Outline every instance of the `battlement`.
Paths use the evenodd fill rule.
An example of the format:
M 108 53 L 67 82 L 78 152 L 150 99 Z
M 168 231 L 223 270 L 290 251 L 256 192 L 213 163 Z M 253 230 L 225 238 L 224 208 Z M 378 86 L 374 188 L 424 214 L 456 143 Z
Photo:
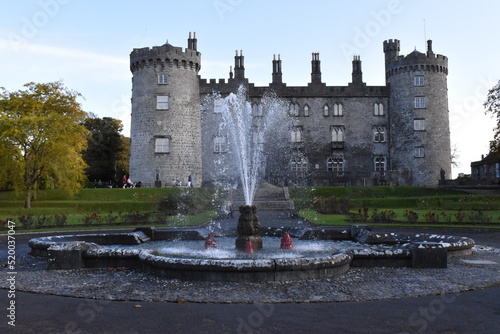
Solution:
M 181 47 L 177 47 L 170 45 L 168 42 L 161 46 L 155 46 L 151 48 L 147 47 L 141 48 L 134 48 L 130 55 L 130 70 L 133 72 L 139 69 L 159 66 L 164 67 L 166 66 L 191 69 L 197 72 L 201 69 L 201 53 L 194 49 L 187 48 L 183 50 Z M 189 41 L 194 40 L 190 38 Z
M 432 41 L 428 40 L 428 48 L 427 53 L 423 53 L 416 50 L 407 55 L 403 55 L 395 54 L 395 51 L 391 45 L 396 44 L 390 40 L 384 42 L 384 52 L 386 52 L 386 78 L 401 73 L 415 71 L 440 72 L 448 75 L 448 59 L 446 56 L 439 54 L 434 54 L 432 50 Z M 398 42 L 398 52 L 399 50 L 399 40 Z

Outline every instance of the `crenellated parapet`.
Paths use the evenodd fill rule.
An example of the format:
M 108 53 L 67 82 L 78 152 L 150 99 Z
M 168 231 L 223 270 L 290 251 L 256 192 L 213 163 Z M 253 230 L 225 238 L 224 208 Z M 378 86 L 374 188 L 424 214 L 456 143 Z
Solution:
M 414 72 L 418 71 L 427 72 L 436 72 L 448 74 L 448 57 L 438 54 L 434 54 L 432 50 L 432 41 L 428 40 L 428 48 L 427 53 L 423 53 L 416 50 L 405 56 L 403 55 L 399 55 L 399 40 L 389 40 L 384 42 L 384 48 L 386 63 L 386 79 L 394 75 L 407 72 Z
M 201 53 L 196 50 L 187 48 L 184 50 L 180 47 L 175 47 L 167 43 L 165 45 L 159 46 L 140 48 L 135 48 L 130 55 L 130 69 L 132 73 L 140 69 L 152 67 L 173 67 L 189 69 L 198 72 L 201 68 Z

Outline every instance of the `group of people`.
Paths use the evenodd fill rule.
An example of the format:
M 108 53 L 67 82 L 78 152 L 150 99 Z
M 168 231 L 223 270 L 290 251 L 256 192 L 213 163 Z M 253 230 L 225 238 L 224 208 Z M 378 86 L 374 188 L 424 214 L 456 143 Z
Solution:
M 142 182 L 140 181 L 134 183 L 130 178 L 129 176 L 128 179 L 126 175 L 125 174 L 122 178 L 123 189 L 124 188 L 141 188 L 142 184 Z
M 174 187 L 182 187 L 183 185 L 182 181 L 181 181 L 177 179 L 172 179 L 172 183 L 171 186 Z M 187 186 L 189 187 L 193 187 L 193 179 L 191 175 L 188 176 Z

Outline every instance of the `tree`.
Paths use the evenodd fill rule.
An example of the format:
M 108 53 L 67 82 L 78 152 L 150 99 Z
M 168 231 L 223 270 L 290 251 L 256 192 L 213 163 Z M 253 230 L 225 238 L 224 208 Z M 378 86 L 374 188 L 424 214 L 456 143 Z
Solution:
M 493 88 L 488 91 L 486 103 L 485 101 L 484 106 L 486 109 L 486 113 L 491 113 L 493 117 L 495 117 L 497 122 L 494 135 L 494 139 L 491 143 L 490 148 L 491 152 L 496 152 L 500 151 L 500 79 L 497 84 Z
M 25 89 L 14 92 L 10 92 L 3 88 L 0 89 L 0 163 L 2 167 L 0 173 L 0 186 L 8 187 L 25 195 L 25 208 L 31 208 L 31 200 L 36 196 L 36 192 L 42 183 L 47 187 L 56 187 L 64 190 L 70 195 L 75 194 L 80 188 L 85 177 L 84 170 L 86 166 L 81 154 L 86 146 L 86 130 L 82 123 L 86 116 L 76 99 L 82 95 L 65 87 L 61 81 L 44 84 L 30 83 L 24 85 Z
M 124 138 L 120 133 L 123 127 L 120 120 L 108 117 L 99 118 L 91 114 L 83 123 L 89 132 L 88 135 L 88 146 L 84 154 L 84 159 L 88 166 L 86 171 L 89 181 L 100 180 L 106 181 L 115 180 L 128 172 L 128 168 L 122 167 L 123 153 L 127 154 L 128 161 L 128 147 Z

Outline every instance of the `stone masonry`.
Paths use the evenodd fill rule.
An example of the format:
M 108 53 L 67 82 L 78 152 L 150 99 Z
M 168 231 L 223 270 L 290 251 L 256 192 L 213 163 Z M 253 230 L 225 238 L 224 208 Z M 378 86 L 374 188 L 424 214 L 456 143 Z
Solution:
M 352 63 L 352 81 L 345 86 L 328 86 L 321 80 L 321 64 L 318 53 L 312 53 L 311 70 L 311 82 L 302 87 L 288 87 L 282 80 L 282 63 L 280 55 L 272 60 L 272 82 L 267 87 L 257 87 L 245 77 L 243 51 L 236 51 L 234 69 L 230 68 L 229 79 L 201 79 L 197 74 L 201 66 L 201 56 L 197 49 L 197 38 L 190 34 L 186 50 L 167 44 L 152 48 L 134 49 L 130 56 L 133 76 L 132 98 L 131 157 L 131 178 L 152 186 L 169 186 L 173 180 L 187 181 L 188 175 L 192 175 L 195 186 L 237 182 L 237 175 L 231 165 L 231 148 L 218 146 L 216 140 L 222 136 L 219 125 L 221 115 L 206 107 L 200 108 L 206 96 L 216 93 L 223 97 L 236 92 L 240 85 L 244 85 L 253 110 L 258 110 L 262 97 L 270 90 L 289 103 L 289 115 L 295 119 L 294 129 L 298 134 L 292 142 L 291 136 L 280 154 L 274 154 L 266 160 L 266 180 L 277 185 L 392 185 L 437 186 L 440 178 L 451 174 L 451 160 L 447 92 L 448 58 L 433 53 L 431 40 L 425 53 L 415 51 L 406 56 L 399 55 L 400 41 L 390 40 L 384 42 L 386 86 L 368 86 L 363 82 L 360 56 L 354 56 Z

